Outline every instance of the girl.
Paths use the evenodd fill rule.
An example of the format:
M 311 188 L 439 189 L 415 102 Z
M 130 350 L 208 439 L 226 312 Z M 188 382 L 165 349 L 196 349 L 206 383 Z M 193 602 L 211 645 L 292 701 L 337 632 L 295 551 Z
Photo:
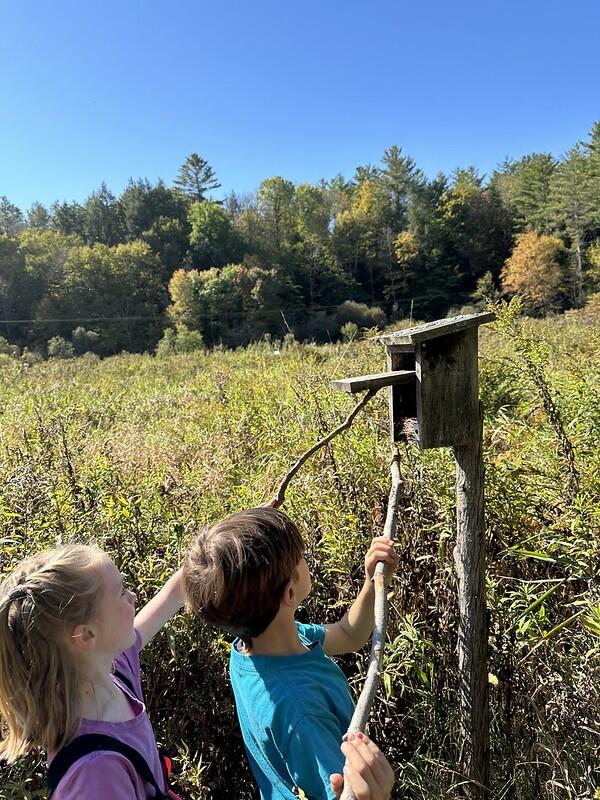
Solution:
M 11 762 L 34 746 L 46 748 L 52 775 L 52 761 L 59 751 L 64 764 L 65 746 L 77 736 L 102 734 L 117 739 L 137 752 L 151 769 L 145 779 L 124 754 L 102 748 L 82 756 L 66 770 L 52 795 L 52 800 L 106 800 L 145 800 L 167 790 L 153 731 L 144 706 L 140 682 L 139 651 L 183 605 L 180 572 L 176 572 L 153 599 L 135 616 L 135 594 L 123 586 L 123 577 L 107 555 L 96 546 L 66 545 L 25 560 L 0 584 L 0 713 L 9 732 L 0 745 L 0 756 Z

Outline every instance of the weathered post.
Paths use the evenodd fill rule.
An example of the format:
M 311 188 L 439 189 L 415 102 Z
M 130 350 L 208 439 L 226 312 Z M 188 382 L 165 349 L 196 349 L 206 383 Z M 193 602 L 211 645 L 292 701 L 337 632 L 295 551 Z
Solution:
M 448 446 L 452 447 L 456 465 L 457 534 L 454 558 L 458 587 L 459 626 L 458 637 L 459 700 L 462 747 L 460 769 L 466 780 L 464 791 L 469 800 L 484 800 L 488 796 L 489 776 L 489 732 L 485 566 L 484 485 L 482 453 L 482 416 L 478 393 L 478 326 L 495 318 L 492 313 L 467 315 L 434 322 L 381 337 L 388 354 L 388 364 L 397 369 L 400 361 L 406 369 L 409 365 L 406 353 L 409 346 L 415 347 L 416 404 L 412 397 L 402 397 L 396 386 L 390 387 L 390 426 L 393 440 L 412 438 L 421 449 Z
M 458 640 L 459 698 L 462 746 L 460 768 L 465 780 L 464 793 L 469 800 L 487 800 L 489 784 L 489 729 L 487 663 L 487 634 L 485 577 L 484 481 L 482 455 L 482 416 L 478 393 L 478 326 L 494 319 L 493 313 L 479 313 L 441 320 L 377 337 L 386 347 L 388 372 L 335 381 L 334 388 L 352 393 L 388 386 L 391 441 L 413 441 L 422 449 L 452 447 L 456 465 L 457 534 L 454 557 L 458 586 L 459 627 Z
M 482 417 L 480 411 L 473 423 L 473 437 L 471 443 L 453 448 L 456 465 L 457 533 L 454 557 L 458 586 L 459 623 L 458 644 L 459 687 L 461 714 L 460 722 L 463 745 L 461 756 L 461 771 L 471 782 L 467 787 L 467 796 L 476 800 L 486 797 L 489 784 L 489 731 L 486 606 L 485 587 L 485 568 L 484 479 L 481 446 L 481 431 Z

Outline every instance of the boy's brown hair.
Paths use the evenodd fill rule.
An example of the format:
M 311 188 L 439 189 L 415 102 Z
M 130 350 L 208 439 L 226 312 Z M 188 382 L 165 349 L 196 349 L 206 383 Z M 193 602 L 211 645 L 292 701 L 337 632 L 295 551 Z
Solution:
M 239 637 L 249 646 L 253 637 L 259 636 L 274 619 L 279 610 L 282 593 L 304 553 L 304 544 L 299 530 L 287 515 L 272 508 L 260 507 L 237 512 L 201 531 L 193 539 L 188 550 L 183 569 L 183 584 L 189 607 L 193 613 Z

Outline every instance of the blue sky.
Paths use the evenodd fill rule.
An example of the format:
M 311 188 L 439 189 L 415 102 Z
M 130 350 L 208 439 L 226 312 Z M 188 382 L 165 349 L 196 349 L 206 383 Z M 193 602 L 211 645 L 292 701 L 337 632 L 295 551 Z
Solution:
M 194 150 L 210 162 L 224 187 L 215 193 L 253 191 L 266 176 L 281 175 L 299 183 L 342 174 L 350 178 L 358 164 L 377 163 L 386 147 L 398 143 L 428 175 L 472 164 L 487 174 L 507 155 L 515 157 L 538 150 L 561 154 L 585 135 L 600 116 L 600 4 L 595 0 L 477 0 L 382 0 L 224 1 L 175 0 L 0 0 L 0 193 L 25 210 L 35 201 L 82 200 L 104 180 L 118 194 L 131 176 L 172 181 L 185 157 Z

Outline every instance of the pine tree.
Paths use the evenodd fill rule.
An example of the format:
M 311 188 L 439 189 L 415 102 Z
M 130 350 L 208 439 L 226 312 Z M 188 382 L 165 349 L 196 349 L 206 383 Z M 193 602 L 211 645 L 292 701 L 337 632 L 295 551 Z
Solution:
M 222 185 L 217 181 L 214 171 L 205 159 L 201 158 L 197 153 L 192 153 L 185 161 L 179 170 L 178 175 L 174 182 L 177 187 L 192 201 L 206 201 L 205 192 L 218 188 Z
M 585 152 L 582 146 L 578 144 L 569 151 L 566 159 L 559 164 L 553 177 L 551 192 L 551 203 L 558 231 L 564 231 L 570 240 L 572 269 L 571 286 L 572 301 L 578 307 L 583 301 L 584 271 L 584 251 L 591 234 L 598 224 L 598 202 L 592 162 Z

